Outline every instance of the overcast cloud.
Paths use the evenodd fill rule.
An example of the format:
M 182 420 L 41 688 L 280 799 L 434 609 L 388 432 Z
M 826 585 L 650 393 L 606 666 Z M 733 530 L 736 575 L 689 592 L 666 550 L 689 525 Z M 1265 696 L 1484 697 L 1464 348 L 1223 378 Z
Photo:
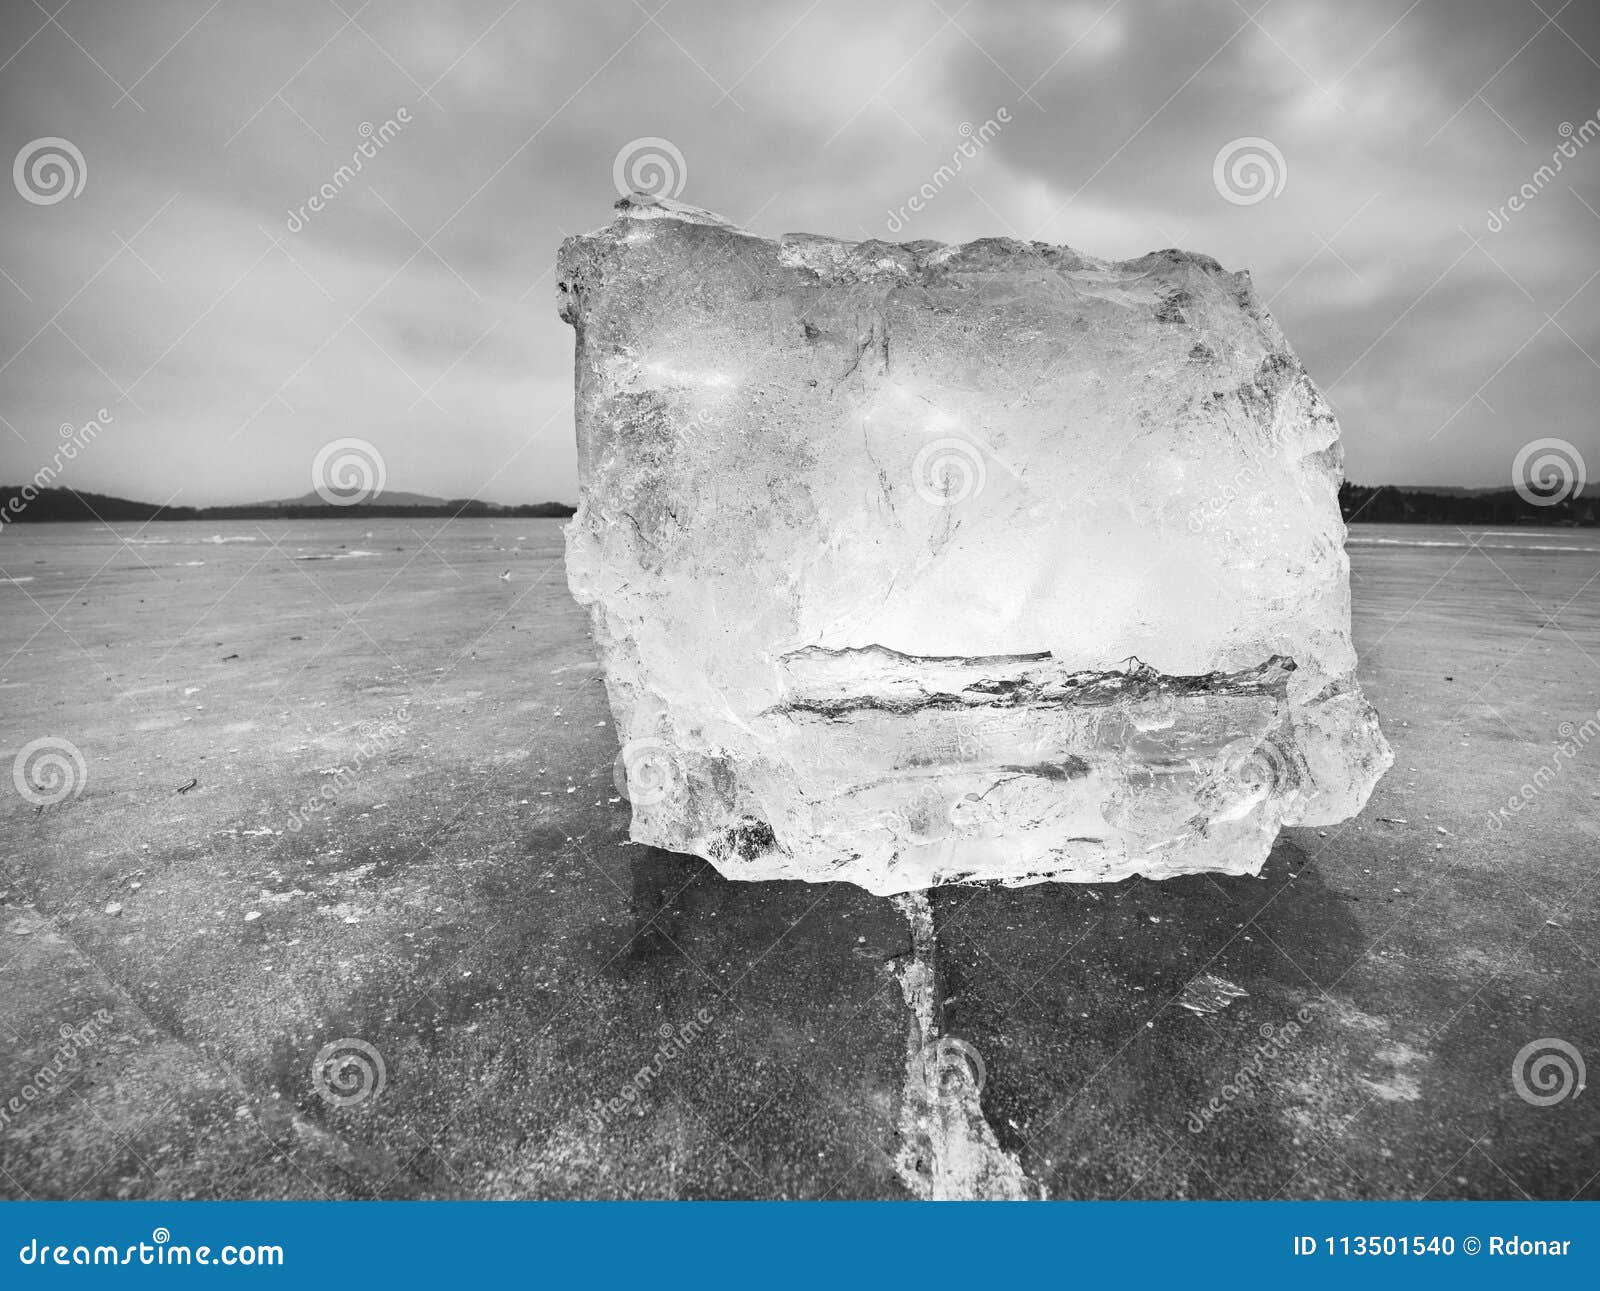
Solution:
M 59 428 L 109 410 L 115 421 L 62 477 L 73 488 L 193 505 L 305 494 L 316 449 L 338 435 L 370 439 L 386 459 L 389 489 L 507 501 L 575 500 L 570 331 L 555 318 L 552 260 L 560 237 L 607 221 L 618 150 L 646 135 L 672 141 L 688 173 L 680 197 L 770 234 L 799 230 L 902 240 L 1014 234 L 1117 258 L 1178 244 L 1249 269 L 1342 421 L 1350 477 L 1362 482 L 1507 484 L 1516 449 L 1540 435 L 1566 439 L 1600 472 L 1600 136 L 1579 147 L 1600 110 L 1600 6 L 1556 0 L 1182 3 L 800 0 L 787 3 L 541 3 L 536 0 L 217 0 L 11 0 L 0 14 L 0 149 L 7 160 L 45 136 L 69 140 L 86 163 L 82 192 L 47 204 L 0 185 L 0 484 L 29 480 L 59 443 Z M 1245 136 L 1267 140 L 1282 156 L 1282 190 L 1255 202 L 1228 202 L 1212 179 L 1218 150 Z M 919 211 L 896 216 L 976 127 L 1011 118 Z M 301 209 L 356 153 L 370 127 L 369 158 L 318 212 Z M 1492 221 L 1525 183 L 1536 195 Z M 1566 141 L 1561 172 L 1534 178 Z

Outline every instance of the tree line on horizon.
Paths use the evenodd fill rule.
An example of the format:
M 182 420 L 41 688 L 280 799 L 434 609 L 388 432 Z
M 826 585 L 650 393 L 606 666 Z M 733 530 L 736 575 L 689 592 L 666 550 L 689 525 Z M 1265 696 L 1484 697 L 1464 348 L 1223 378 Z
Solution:
M 381 499 L 350 506 L 301 502 L 200 507 L 174 507 L 58 488 L 37 490 L 28 498 L 20 487 L 0 485 L 0 519 L 7 523 L 184 520 L 216 521 L 233 520 L 368 518 L 568 518 L 576 512 L 570 504 L 551 502 L 505 506 L 468 498 L 425 504 L 386 504 Z M 1600 495 L 1572 495 L 1538 505 L 1513 489 L 1451 492 L 1346 483 L 1341 484 L 1339 502 L 1345 522 L 1568 526 L 1600 526 Z
M 1531 501 L 1515 489 L 1444 491 L 1353 484 L 1347 481 L 1340 486 L 1339 501 L 1345 522 L 1498 525 L 1600 526 L 1600 495 L 1583 496 L 1580 492 L 1565 496 L 1528 490 L 1540 501 Z

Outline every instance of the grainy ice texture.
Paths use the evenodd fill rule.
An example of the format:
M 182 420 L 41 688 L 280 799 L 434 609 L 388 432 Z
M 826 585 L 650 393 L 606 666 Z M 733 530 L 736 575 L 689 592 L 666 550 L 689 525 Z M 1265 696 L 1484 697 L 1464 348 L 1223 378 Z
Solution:
M 1065 248 L 990 238 L 959 246 L 755 237 L 704 211 L 633 195 L 606 229 L 565 242 L 559 260 L 561 315 L 575 327 L 581 506 L 567 532 L 570 587 L 589 606 L 618 730 L 634 840 L 705 857 L 730 877 L 847 880 L 884 894 L 955 882 L 1094 881 L 1259 870 L 1281 825 L 1329 823 L 1357 813 L 1392 756 L 1354 679 L 1336 420 L 1243 274 L 1177 250 L 1111 263 Z

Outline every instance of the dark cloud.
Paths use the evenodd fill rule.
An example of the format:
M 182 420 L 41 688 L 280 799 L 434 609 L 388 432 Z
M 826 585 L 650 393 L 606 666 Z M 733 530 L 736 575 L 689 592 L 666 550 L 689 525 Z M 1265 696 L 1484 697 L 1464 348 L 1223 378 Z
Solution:
M 40 136 L 68 138 L 88 162 L 83 193 L 52 205 L 32 205 L 8 185 L 0 247 L 0 481 L 29 478 L 68 424 L 111 410 L 115 427 L 71 467 L 74 487 L 196 502 L 301 494 L 317 447 L 339 435 L 379 444 L 393 488 L 510 500 L 574 496 L 569 331 L 555 319 L 550 268 L 560 238 L 608 219 L 614 158 L 634 139 L 664 137 L 685 157 L 688 199 L 772 233 L 796 229 L 884 237 L 959 239 L 1001 232 L 1119 257 L 1178 243 L 1248 268 L 1342 417 L 1351 476 L 1368 481 L 1502 483 L 1518 446 L 1539 435 L 1567 438 L 1599 469 L 1600 138 L 1578 151 L 1549 182 L 1534 179 L 1564 137 L 1600 112 L 1600 14 L 1589 4 L 1410 1 L 1205 3 L 791 0 L 787 4 L 290 1 L 271 5 L 73 0 L 55 18 L 31 2 L 0 13 L 0 119 L 8 158 Z M 1268 139 L 1287 168 L 1281 193 L 1252 205 L 1230 204 L 1213 185 L 1213 158 L 1233 139 Z M 1002 126 L 919 213 L 905 207 L 968 136 L 993 120 Z M 370 130 L 385 140 L 349 182 L 336 180 Z M 1527 182 L 1540 191 L 1492 233 L 1490 216 Z M 332 182 L 337 194 L 312 213 L 307 199 Z

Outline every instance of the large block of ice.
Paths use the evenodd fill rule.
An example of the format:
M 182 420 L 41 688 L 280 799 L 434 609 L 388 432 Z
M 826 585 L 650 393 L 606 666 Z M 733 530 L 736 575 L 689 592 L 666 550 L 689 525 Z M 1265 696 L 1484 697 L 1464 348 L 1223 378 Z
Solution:
M 989 238 L 959 246 L 756 237 L 704 211 L 634 195 L 608 228 L 564 242 L 559 259 L 561 315 L 575 327 L 581 506 L 567 532 L 570 587 L 588 605 L 618 730 L 634 840 L 705 857 L 730 877 L 852 881 L 881 894 L 965 881 L 1084 881 L 1259 870 L 1281 826 L 1342 820 L 1360 809 L 1391 755 L 1354 680 L 1336 420 L 1243 273 L 1179 250 L 1108 263 L 1066 248 Z

